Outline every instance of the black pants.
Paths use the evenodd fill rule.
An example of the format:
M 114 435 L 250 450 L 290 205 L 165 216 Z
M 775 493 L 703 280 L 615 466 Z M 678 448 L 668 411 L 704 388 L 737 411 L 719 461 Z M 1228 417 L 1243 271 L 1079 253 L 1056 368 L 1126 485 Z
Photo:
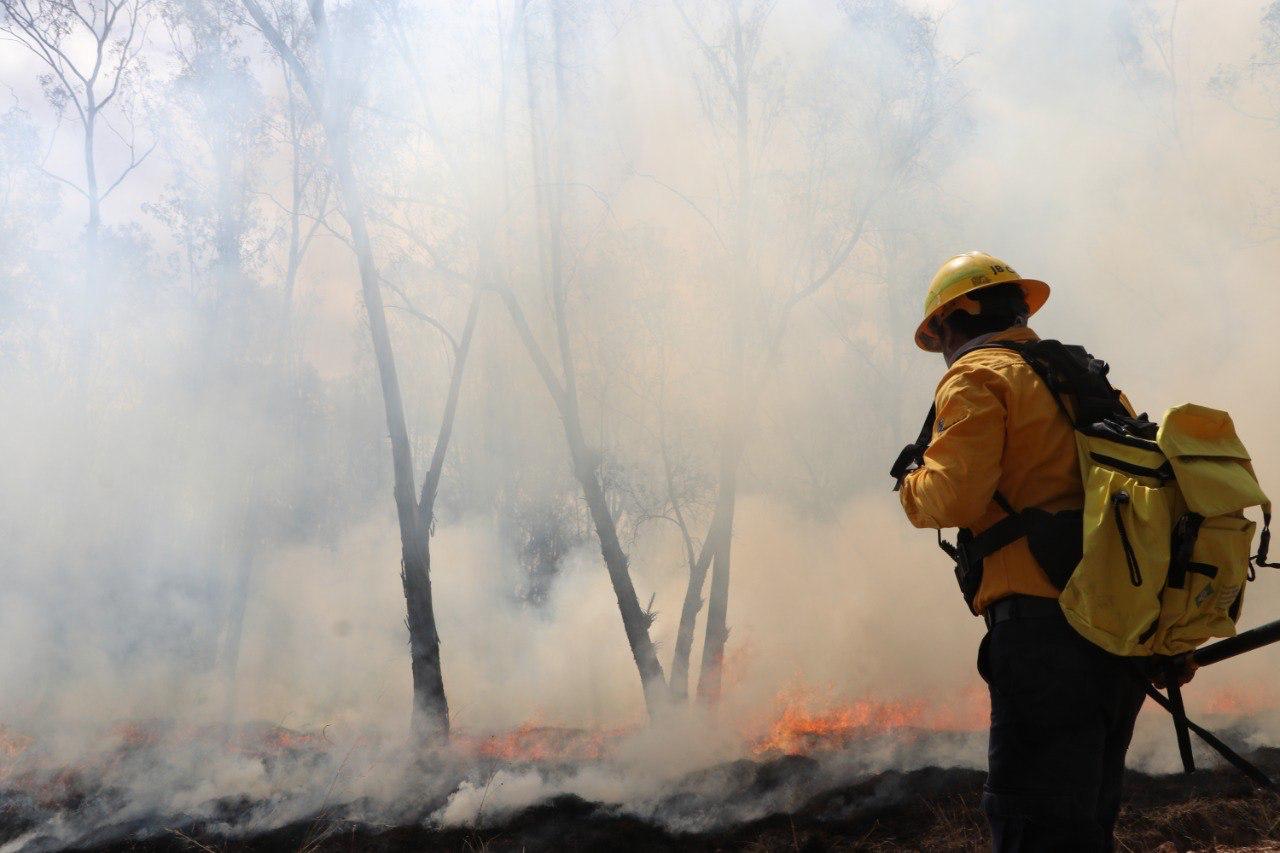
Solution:
M 1108 654 L 1077 634 L 1059 613 L 1053 616 L 1017 617 L 993 625 L 979 648 L 978 668 L 990 688 L 992 712 L 989 745 L 989 771 L 982 802 L 993 836 L 994 851 L 1113 851 L 1113 831 L 1120 804 L 1125 757 L 1144 696 L 1142 683 L 1134 677 L 1129 661 Z

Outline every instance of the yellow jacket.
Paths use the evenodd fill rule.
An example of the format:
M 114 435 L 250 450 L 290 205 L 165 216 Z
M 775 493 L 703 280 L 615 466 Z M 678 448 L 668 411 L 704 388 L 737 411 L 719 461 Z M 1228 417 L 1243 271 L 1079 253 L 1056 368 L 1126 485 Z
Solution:
M 1041 380 L 1019 354 L 1005 349 L 977 349 L 958 358 L 941 379 L 935 394 L 936 418 L 933 437 L 922 466 L 905 478 L 900 493 L 901 503 L 912 525 L 922 528 L 968 527 L 977 535 L 1006 516 L 992 498 L 998 489 L 1016 510 L 1036 506 L 1051 512 L 1082 506 L 1083 494 L 1074 431 Z M 979 613 L 996 600 L 1014 593 L 1055 598 L 1059 593 L 1036 562 L 1024 537 L 989 556 L 983 562 L 983 579 L 973 605 Z M 993 340 L 1034 341 L 1038 338 L 1030 328 L 1018 327 L 993 336 Z

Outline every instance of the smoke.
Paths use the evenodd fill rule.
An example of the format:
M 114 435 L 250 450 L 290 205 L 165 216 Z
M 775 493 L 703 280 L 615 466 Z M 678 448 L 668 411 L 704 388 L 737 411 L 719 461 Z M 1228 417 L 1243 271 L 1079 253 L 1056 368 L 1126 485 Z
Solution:
M 750 274 L 735 273 L 735 124 L 721 82 L 728 6 L 712 2 L 656 8 L 641 4 L 499 4 L 500 12 L 377 2 L 378 15 L 331 3 L 351 128 L 370 211 L 420 479 L 433 449 L 453 358 L 452 344 L 422 314 L 458 335 L 475 279 L 499 278 L 517 294 L 546 353 L 556 356 L 534 199 L 547 188 L 530 163 L 555 130 L 565 142 L 564 266 L 584 425 L 621 530 L 641 605 L 653 600 L 653 638 L 668 669 L 689 567 L 661 461 L 664 446 L 675 468 L 674 492 L 699 542 L 712 513 L 735 333 L 743 330 L 753 384 L 734 533 L 724 707 L 713 719 L 694 709 L 645 729 L 643 695 L 553 404 L 498 298 L 486 295 L 441 487 L 432 542 L 432 583 L 452 720 L 464 736 L 483 737 L 524 723 L 626 732 L 611 760 L 563 770 L 507 769 L 483 774 L 461 757 L 417 794 L 397 750 L 407 731 L 411 692 L 386 429 L 355 269 L 313 115 L 231 3 L 167 3 L 99 143 L 103 172 L 115 175 L 154 139 L 155 151 L 106 199 L 97 254 L 86 247 L 84 199 L 48 174 L 83 183 L 79 126 L 44 99 L 39 61 L 5 41 L 0 66 L 10 102 L 0 106 L 0 520 L 0 727 L 38 742 L 40 763 L 87 764 L 114 748 L 112 726 L 140 720 L 184 730 L 157 764 L 112 766 L 103 782 L 131 792 L 134 814 L 198 811 L 228 794 L 285 806 L 243 826 L 275 826 L 360 797 L 416 819 L 478 824 L 563 792 L 696 829 L 711 819 L 661 808 L 673 780 L 742 756 L 785 703 L 923 702 L 957 734 L 914 745 L 870 742 L 826 762 L 818 779 L 931 764 L 981 767 L 982 686 L 972 664 L 983 626 L 966 615 L 944 556 L 902 518 L 883 471 L 923 416 L 942 363 L 911 346 L 918 302 L 933 267 L 953 253 L 979 247 L 1052 284 L 1055 295 L 1032 324 L 1042 335 L 1084 344 L 1113 365 L 1113 381 L 1152 416 L 1187 400 L 1231 410 L 1263 484 L 1280 490 L 1276 318 L 1274 197 L 1279 185 L 1265 4 L 1041 3 L 787 2 L 748 9 L 761 45 L 752 72 Z M 1202 672 L 1187 692 L 1188 709 L 1220 720 L 1246 717 L 1253 746 L 1280 739 L 1270 649 Z M 262 723 L 328 735 L 315 767 L 226 753 L 209 732 Z M 1177 762 L 1165 721 L 1147 712 L 1130 763 L 1170 771 Z M 1265 569 L 1247 592 L 1244 627 L 1280 616 L 1280 580 Z M 787 302 L 834 259 L 862 216 L 862 235 L 813 297 Z M 747 819 L 788 802 L 782 793 L 717 819 Z M 291 225 L 306 251 L 290 266 Z

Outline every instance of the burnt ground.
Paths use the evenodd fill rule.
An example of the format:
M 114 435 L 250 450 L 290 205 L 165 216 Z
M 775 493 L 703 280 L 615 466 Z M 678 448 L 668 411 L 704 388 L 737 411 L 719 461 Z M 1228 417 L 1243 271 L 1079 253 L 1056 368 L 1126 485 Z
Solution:
M 84 838 L 72 849 L 100 851 L 467 851 L 793 851 L 982 850 L 988 839 L 977 807 L 983 776 L 981 771 L 930 767 L 906 772 L 887 771 L 853 783 L 826 785 L 785 812 L 697 833 L 682 833 L 663 828 L 674 821 L 648 821 L 619 809 L 565 795 L 520 811 L 495 827 L 440 829 L 421 821 L 398 826 L 379 826 L 323 815 L 254 836 L 229 839 L 217 831 L 252 803 L 225 801 L 218 821 L 172 819 L 110 828 L 111 840 Z M 1192 775 L 1152 776 L 1130 772 L 1118 836 L 1120 850 L 1280 850 L 1280 795 L 1258 792 L 1231 768 L 1217 768 Z M 819 762 L 808 757 L 787 756 L 764 761 L 740 761 L 694 774 L 697 778 L 678 784 L 654 812 L 673 816 L 695 807 L 693 793 L 711 782 L 721 787 L 721 803 L 747 797 L 773 801 L 781 789 L 805 789 L 801 781 L 818 775 Z M 0 810 L 0 848 L 23 832 L 20 805 L 9 799 Z M 1274 777 L 1280 774 L 1280 749 L 1262 749 L 1251 756 Z

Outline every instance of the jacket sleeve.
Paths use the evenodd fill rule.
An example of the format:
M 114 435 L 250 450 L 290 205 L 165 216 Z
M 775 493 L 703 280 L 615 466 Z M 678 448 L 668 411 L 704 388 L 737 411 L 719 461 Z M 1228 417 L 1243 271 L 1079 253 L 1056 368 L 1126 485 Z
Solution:
M 935 399 L 937 414 L 932 442 L 924 457 L 924 465 L 905 478 L 900 493 L 900 500 L 908 518 L 914 526 L 924 528 L 966 527 L 976 523 L 990 504 L 1000 481 L 1010 383 L 1000 372 L 987 367 L 959 362 L 950 369 L 939 386 Z

